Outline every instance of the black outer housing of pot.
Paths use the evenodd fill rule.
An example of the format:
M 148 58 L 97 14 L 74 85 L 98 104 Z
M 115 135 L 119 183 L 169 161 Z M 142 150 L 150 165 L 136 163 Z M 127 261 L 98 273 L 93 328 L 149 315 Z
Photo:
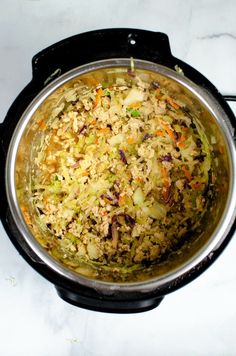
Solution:
M 33 268 L 54 284 L 60 297 L 73 305 L 92 310 L 105 312 L 122 313 L 130 313 L 146 311 L 158 306 L 165 295 L 187 284 L 208 268 L 223 250 L 235 232 L 236 224 L 235 221 L 227 236 L 219 247 L 194 268 L 175 280 L 147 293 L 118 291 L 111 294 L 104 293 L 78 284 L 58 274 L 43 262 L 28 246 L 18 230 L 10 211 L 7 200 L 4 178 L 7 152 L 12 135 L 18 121 L 26 108 L 34 98 L 47 84 L 60 75 L 74 68 L 87 63 L 103 59 L 118 58 L 136 58 L 158 63 L 173 69 L 177 64 L 184 72 L 185 76 L 201 87 L 210 92 L 217 100 L 226 113 L 233 127 L 236 128 L 235 116 L 222 96 L 217 90 L 204 76 L 184 62 L 172 56 L 168 37 L 164 33 L 125 28 L 117 28 L 92 31 L 74 36 L 61 41 L 45 49 L 32 58 L 33 76 L 32 80 L 22 91 L 15 100 L 9 110 L 4 121 L 0 127 L 0 184 L 2 191 L 0 205 L 0 214 L 3 225 L 10 239 L 18 251 Z

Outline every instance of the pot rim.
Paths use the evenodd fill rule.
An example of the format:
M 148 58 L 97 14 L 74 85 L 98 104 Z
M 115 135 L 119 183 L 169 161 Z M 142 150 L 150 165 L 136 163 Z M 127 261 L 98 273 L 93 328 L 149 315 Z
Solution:
M 44 88 L 33 100 L 23 113 L 16 127 L 12 136 L 7 155 L 5 181 L 7 198 L 11 213 L 16 225 L 26 242 L 38 257 L 55 272 L 71 281 L 96 290 L 101 292 L 105 290 L 110 292 L 119 291 L 136 291 L 147 292 L 158 288 L 170 283 L 184 275 L 196 266 L 217 249 L 222 244 L 230 230 L 236 218 L 236 149 L 233 140 L 233 129 L 225 112 L 211 93 L 204 88 L 197 85 L 186 77 L 167 67 L 150 61 L 135 59 L 135 68 L 156 72 L 173 80 L 180 84 L 190 91 L 207 109 L 214 117 L 221 129 L 226 142 L 229 160 L 230 180 L 229 191 L 225 208 L 217 227 L 208 241 L 198 252 L 187 261 L 175 269 L 161 276 L 140 282 L 133 282 L 123 283 L 102 281 L 83 276 L 68 269 L 48 254 L 46 251 L 32 235 L 25 222 L 18 203 L 15 184 L 15 166 L 18 148 L 23 133 L 31 117 L 48 96 L 65 83 L 81 75 L 101 69 L 110 68 L 130 68 L 130 59 L 126 58 L 113 58 L 92 62 L 72 69 L 61 76 Z

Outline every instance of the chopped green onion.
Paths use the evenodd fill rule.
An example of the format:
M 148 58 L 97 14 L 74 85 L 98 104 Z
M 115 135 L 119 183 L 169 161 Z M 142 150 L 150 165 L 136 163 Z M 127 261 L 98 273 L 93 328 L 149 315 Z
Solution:
M 111 94 L 110 90 L 107 88 L 105 90 L 104 88 L 103 95 L 104 96 L 110 96 Z
M 131 115 L 132 117 L 136 117 L 135 118 L 140 116 L 140 114 L 139 110 L 130 108 L 127 109 L 127 110 Z

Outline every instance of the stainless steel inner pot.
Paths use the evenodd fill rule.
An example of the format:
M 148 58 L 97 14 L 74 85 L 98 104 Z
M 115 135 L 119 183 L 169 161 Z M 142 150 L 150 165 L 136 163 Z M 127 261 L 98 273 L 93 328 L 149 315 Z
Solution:
M 130 66 L 130 59 L 115 59 L 98 61 L 78 67 L 63 75 L 47 86 L 31 103 L 23 114 L 13 134 L 8 152 L 6 166 L 6 185 L 8 202 L 14 220 L 25 241 L 40 259 L 54 271 L 72 281 L 85 286 L 93 286 L 97 291 L 106 289 L 112 291 L 116 290 L 131 291 L 149 291 L 173 281 L 195 267 L 205 258 L 218 248 L 226 237 L 235 219 L 236 213 L 236 151 L 233 139 L 233 130 L 226 114 L 217 101 L 207 90 L 196 85 L 181 73 L 172 70 L 164 66 L 142 60 L 135 60 L 135 69 L 140 72 L 147 81 L 157 81 L 166 88 L 171 95 L 185 103 L 193 115 L 197 116 L 205 130 L 207 136 L 213 147 L 214 168 L 217 173 L 217 179 L 215 185 L 215 198 L 211 203 L 211 207 L 203 219 L 198 233 L 193 236 L 177 251 L 167 258 L 164 262 L 154 265 L 135 275 L 131 275 L 124 281 L 120 280 L 112 281 L 112 276 L 108 276 L 98 280 L 95 275 L 91 275 L 85 270 L 78 273 L 65 267 L 61 262 L 52 257 L 40 243 L 45 237 L 36 223 L 32 226 L 27 225 L 21 206 L 26 206 L 29 213 L 34 220 L 34 212 L 28 197 L 30 187 L 32 163 L 37 150 L 37 144 L 44 134 L 38 125 L 40 121 L 47 118 L 52 110 L 58 103 L 58 98 L 63 92 L 71 87 L 79 79 L 85 82 L 112 82 L 116 76 L 128 77 L 127 70 Z M 24 194 L 17 194 L 20 189 Z

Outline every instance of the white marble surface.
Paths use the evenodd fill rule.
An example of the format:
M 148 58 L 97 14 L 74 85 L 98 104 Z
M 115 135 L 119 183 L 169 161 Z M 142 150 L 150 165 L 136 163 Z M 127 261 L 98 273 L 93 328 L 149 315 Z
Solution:
M 181 355 L 236 355 L 236 270 L 235 266 L 236 242 L 235 237 L 219 259 L 204 274 L 187 286 L 165 298 L 159 308 L 146 313 L 134 315 L 115 315 L 92 312 L 70 306 L 58 298 L 52 285 L 35 272 L 19 255 L 0 225 L 0 356 L 110 356 L 127 355 L 132 356 Z M 165 32 L 169 35 L 173 54 L 198 69 L 214 83 L 222 93 L 236 94 L 236 0 L 167 0 L 163 1 L 147 0 L 92 0 L 88 1 L 76 0 L 0 0 L 0 116 L 2 121 L 11 103 L 22 88 L 27 84 L 31 77 L 31 57 L 41 49 L 59 40 L 74 34 L 94 29 L 110 27 L 133 27 Z

